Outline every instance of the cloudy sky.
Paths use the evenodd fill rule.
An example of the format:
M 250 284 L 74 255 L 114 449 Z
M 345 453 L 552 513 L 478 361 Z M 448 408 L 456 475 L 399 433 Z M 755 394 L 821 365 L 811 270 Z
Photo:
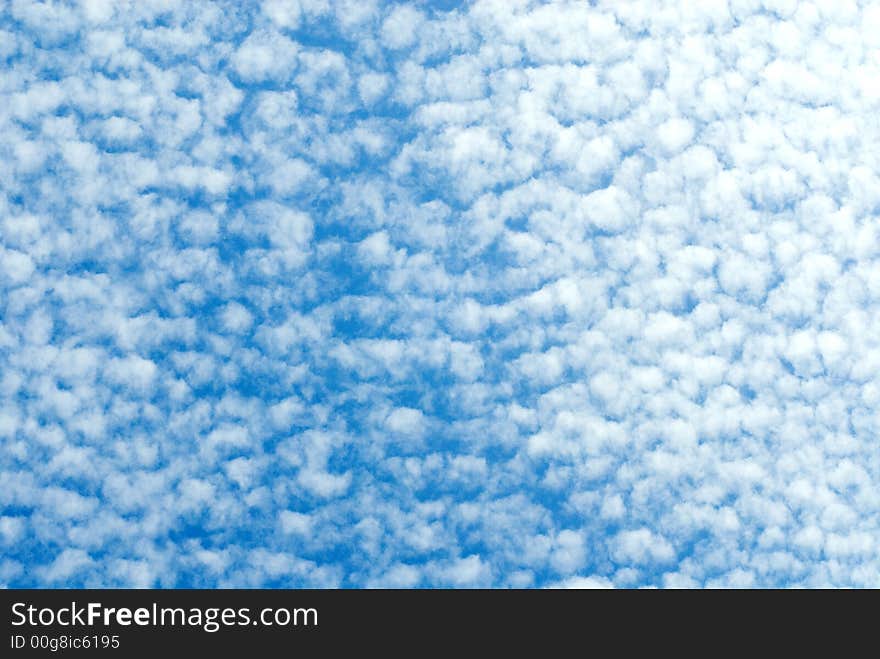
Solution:
M 0 11 L 0 584 L 11 586 L 267 587 L 880 586 L 880 220 L 880 3 L 842 0 L 477 1 L 277 0 L 234 2 L 8 0 Z

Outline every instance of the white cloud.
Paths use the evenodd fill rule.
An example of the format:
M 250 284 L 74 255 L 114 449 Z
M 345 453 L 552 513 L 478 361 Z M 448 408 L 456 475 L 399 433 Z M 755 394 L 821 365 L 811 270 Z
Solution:
M 125 13 L 102 2 L 50 3 L 15 0 L 0 23 L 0 54 L 9 64 L 0 96 L 0 428 L 3 471 L 0 580 L 3 585 L 444 586 L 871 586 L 878 569 L 874 454 L 880 396 L 878 221 L 880 182 L 875 172 L 877 10 L 857 3 L 772 2 L 552 3 L 477 1 L 446 10 L 413 2 L 269 1 L 225 12 L 211 3 L 138 3 Z
M 265 0 L 262 4 L 261 8 L 263 13 L 277 26 L 281 28 L 296 29 L 300 23 L 302 9 L 298 0 Z
M 381 28 L 381 36 L 385 44 L 392 49 L 401 49 L 412 45 L 416 41 L 418 29 L 424 19 L 422 13 L 414 7 L 406 4 L 395 6 L 384 21 Z
M 237 49 L 232 57 L 231 62 L 235 70 L 244 81 L 250 83 L 257 83 L 268 80 L 283 81 L 289 78 L 297 68 L 297 57 L 299 50 L 296 44 L 286 37 L 276 32 L 265 31 L 249 35 Z
M 613 555 L 616 560 L 623 562 L 631 562 L 637 565 L 649 564 L 654 562 L 667 563 L 671 561 L 675 555 L 674 549 L 666 539 L 646 529 L 638 529 L 638 530 L 622 532 L 615 537 Z
M 490 577 L 490 567 L 486 564 L 475 554 L 449 562 L 449 565 L 438 566 L 437 570 L 439 578 L 449 585 L 459 588 L 476 587 L 486 583 Z
M 251 327 L 253 323 L 253 316 L 244 306 L 238 303 L 232 302 L 224 306 L 222 313 L 222 321 L 223 325 L 228 331 L 236 333 L 242 333 L 248 331 Z

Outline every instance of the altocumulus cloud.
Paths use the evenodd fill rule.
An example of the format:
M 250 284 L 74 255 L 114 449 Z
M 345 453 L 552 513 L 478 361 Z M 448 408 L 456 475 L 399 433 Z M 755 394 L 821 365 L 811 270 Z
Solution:
M 880 124 L 880 4 L 854 1 L 730 0 L 664 2 L 271 0 L 264 2 L 11 2 L 0 8 L 0 557 L 0 583 L 11 586 L 877 586 L 880 572 L 880 323 Z

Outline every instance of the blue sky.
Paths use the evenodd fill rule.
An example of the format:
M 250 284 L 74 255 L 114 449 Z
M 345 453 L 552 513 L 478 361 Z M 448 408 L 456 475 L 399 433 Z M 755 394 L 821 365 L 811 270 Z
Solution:
M 876 3 L 736 0 L 649 2 L 400 2 L 313 0 L 250 2 L 11 2 L 0 8 L 0 582 L 7 586 L 240 587 L 545 587 L 876 586 L 878 582 L 880 299 L 878 135 L 880 8 Z

